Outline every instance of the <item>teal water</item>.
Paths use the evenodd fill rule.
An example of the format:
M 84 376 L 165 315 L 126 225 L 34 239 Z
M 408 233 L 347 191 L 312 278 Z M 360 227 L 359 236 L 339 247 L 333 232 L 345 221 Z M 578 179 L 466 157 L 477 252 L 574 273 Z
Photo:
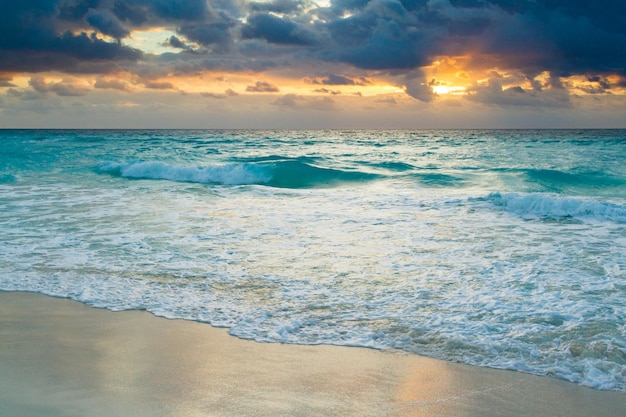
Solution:
M 515 370 L 565 379 L 600 389 L 626 391 L 626 130 L 446 131 L 1 131 L 0 137 L 0 290 L 36 292 L 75 299 L 90 305 L 114 310 L 145 309 L 161 316 L 199 321 L 225 327 L 235 336 L 265 342 L 348 345 L 400 350 L 464 363 Z

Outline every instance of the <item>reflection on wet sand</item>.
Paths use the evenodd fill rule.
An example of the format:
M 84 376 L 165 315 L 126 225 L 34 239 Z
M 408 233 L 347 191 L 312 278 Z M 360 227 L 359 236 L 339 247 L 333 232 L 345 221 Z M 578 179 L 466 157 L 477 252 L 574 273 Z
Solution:
M 71 301 L 24 293 L 0 293 L 0 415 L 41 416 L 166 416 L 171 417 L 230 416 L 453 416 L 527 416 L 536 415 L 567 416 L 603 416 L 626 415 L 626 398 L 623 393 L 597 391 L 560 381 L 517 373 L 472 367 L 400 353 L 346 347 L 261 344 L 231 337 L 225 330 L 198 323 L 160 319 L 141 311 L 115 313 L 90 308 Z

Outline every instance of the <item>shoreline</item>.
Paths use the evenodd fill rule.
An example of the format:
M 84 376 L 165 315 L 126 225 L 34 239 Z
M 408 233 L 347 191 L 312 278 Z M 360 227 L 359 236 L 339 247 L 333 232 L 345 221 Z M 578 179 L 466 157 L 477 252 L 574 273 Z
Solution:
M 115 312 L 90 307 L 75 301 L 33 293 L 0 291 L 0 416 L 108 416 L 173 416 L 466 416 L 626 416 L 626 393 L 596 390 L 560 380 L 511 371 L 475 367 L 398 352 L 387 352 L 355 347 L 267 344 L 239 339 L 218 328 L 198 322 L 160 318 L 144 311 Z

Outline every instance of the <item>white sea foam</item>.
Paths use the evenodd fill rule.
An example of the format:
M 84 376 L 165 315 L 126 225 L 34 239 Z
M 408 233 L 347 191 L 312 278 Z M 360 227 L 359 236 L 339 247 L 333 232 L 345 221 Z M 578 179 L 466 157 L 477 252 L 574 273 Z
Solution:
M 454 361 L 554 376 L 602 389 L 626 391 L 626 315 L 626 225 L 623 199 L 605 197 L 614 187 L 593 195 L 593 188 L 575 188 L 575 194 L 522 193 L 537 186 L 514 173 L 516 181 L 496 182 L 500 193 L 492 193 L 493 182 L 473 179 L 457 165 L 492 164 L 499 169 L 472 169 L 473 175 L 500 178 L 502 166 L 558 166 L 565 172 L 572 166 L 588 166 L 587 155 L 609 166 L 613 177 L 623 178 L 623 153 L 593 141 L 578 155 L 574 144 L 567 153 L 536 141 L 465 141 L 460 133 L 447 142 L 434 133 L 397 138 L 402 132 L 348 133 L 355 137 L 335 138 L 336 133 L 292 133 L 289 141 L 259 133 L 215 132 L 202 139 L 176 141 L 172 133 L 162 134 L 166 139 L 124 140 L 129 133 L 116 133 L 117 140 L 76 141 L 60 148 L 57 142 L 17 143 L 13 151 L 22 157 L 3 160 L 7 171 L 20 180 L 0 183 L 0 289 L 34 291 L 73 299 L 112 310 L 144 309 L 165 317 L 202 321 L 228 328 L 234 336 L 267 342 L 364 346 L 381 349 L 394 348 Z M 403 171 L 428 171 L 426 176 L 389 174 L 387 161 L 401 162 Z M 115 161 L 155 161 L 98 164 L 103 157 Z M 342 180 L 345 187 L 322 186 Z M 542 163 L 537 157 L 545 153 L 552 156 Z M 555 161 L 554 155 L 564 155 L 565 161 Z M 249 183 L 263 186 L 229 187 Z M 437 179 L 464 178 L 462 182 Z
M 243 164 L 228 164 L 190 167 L 173 165 L 158 161 L 139 161 L 122 163 L 110 162 L 102 163 L 97 168 L 102 172 L 115 173 L 126 178 L 149 179 L 161 179 L 175 181 L 209 184 L 240 185 L 268 183 L 272 178 L 272 170 L 267 166 Z
M 488 199 L 498 206 L 502 207 L 506 210 L 522 216 L 528 216 L 561 218 L 570 217 L 588 219 L 606 220 L 623 223 L 626 222 L 626 203 L 622 203 L 606 201 L 601 201 L 576 197 L 567 197 L 555 195 L 538 193 L 523 194 L 515 193 L 493 193 L 488 196 Z

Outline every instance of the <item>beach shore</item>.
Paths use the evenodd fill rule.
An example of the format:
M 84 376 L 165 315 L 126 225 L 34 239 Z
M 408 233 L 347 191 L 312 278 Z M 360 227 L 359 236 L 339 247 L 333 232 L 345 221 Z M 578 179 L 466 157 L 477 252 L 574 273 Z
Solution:
M 594 390 L 555 379 L 533 376 L 521 373 L 473 367 L 396 352 L 383 352 L 362 348 L 265 344 L 242 340 L 228 335 L 226 330 L 199 323 L 158 318 L 144 311 L 112 312 L 88 307 L 73 301 L 28 293 L 0 292 L 0 415 L 9 417 L 106 416 L 158 417 L 235 416 L 600 416 L 626 416 L 626 394 Z

